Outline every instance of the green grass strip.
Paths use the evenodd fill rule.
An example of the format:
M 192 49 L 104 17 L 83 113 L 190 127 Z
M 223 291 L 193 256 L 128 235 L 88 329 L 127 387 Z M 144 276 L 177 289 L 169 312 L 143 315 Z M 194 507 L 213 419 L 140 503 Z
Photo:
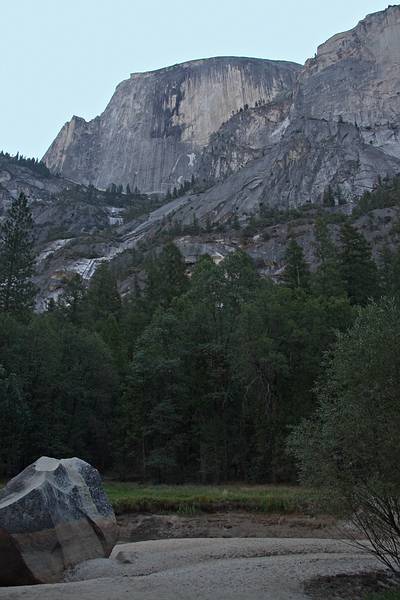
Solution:
M 211 486 L 179 485 L 175 486 L 159 485 L 155 486 L 118 482 L 105 482 L 105 489 L 114 508 L 117 513 L 135 512 L 171 512 L 190 515 L 200 512 L 210 513 L 215 512 L 242 511 L 272 514 L 311 514 L 315 512 L 317 503 L 317 496 L 313 491 L 298 487 L 278 486 L 241 486 L 237 485 L 221 486 Z

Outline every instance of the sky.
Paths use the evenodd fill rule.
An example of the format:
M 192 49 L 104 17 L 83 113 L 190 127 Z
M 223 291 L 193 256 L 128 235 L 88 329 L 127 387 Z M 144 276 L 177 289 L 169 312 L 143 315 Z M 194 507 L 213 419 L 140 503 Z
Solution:
M 315 54 L 317 46 L 336 33 L 352 28 L 366 14 L 387 8 L 388 1 L 368 0 L 241 0 L 0 0 L 0 148 L 13 154 L 18 151 L 26 156 L 42 157 L 64 123 L 75 114 L 89 120 L 103 111 L 118 83 L 134 72 L 151 70 L 193 59 L 215 56 L 247 56 L 303 62 Z

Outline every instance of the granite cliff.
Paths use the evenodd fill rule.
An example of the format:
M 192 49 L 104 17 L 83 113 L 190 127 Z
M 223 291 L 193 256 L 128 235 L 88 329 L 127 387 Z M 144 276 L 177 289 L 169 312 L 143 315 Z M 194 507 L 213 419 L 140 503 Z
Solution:
M 200 215 L 209 214 L 216 221 L 227 220 L 235 212 L 251 214 L 259 212 L 260 204 L 287 208 L 309 203 L 321 203 L 326 191 L 330 186 L 344 202 L 353 203 L 364 191 L 372 189 L 381 176 L 392 176 L 400 172 L 400 62 L 400 6 L 393 6 L 382 12 L 369 15 L 352 30 L 335 36 L 319 47 L 315 57 L 307 61 L 296 82 L 291 99 L 272 103 L 266 106 L 250 108 L 248 113 L 234 116 L 213 135 L 212 142 L 203 152 L 201 162 L 203 167 L 202 174 L 215 184 L 200 200 L 192 198 L 181 213 L 183 219 L 195 209 Z
M 190 178 L 196 171 L 198 158 L 203 148 L 209 143 L 210 137 L 234 113 L 246 106 L 254 106 L 256 102 L 269 102 L 292 89 L 301 66 L 291 63 L 258 59 L 228 57 L 193 61 L 146 73 L 134 73 L 119 85 L 103 114 L 89 122 L 77 117 L 66 123 L 44 157 L 46 163 L 50 169 L 83 184 L 91 183 L 100 188 L 106 187 L 112 182 L 138 188 L 145 192 L 164 192 Z
M 245 240 L 231 227 L 235 221 L 242 228 L 267 209 L 294 210 L 321 205 L 329 189 L 340 206 L 326 208 L 350 214 L 363 192 L 373 189 L 381 178 L 400 174 L 400 5 L 366 17 L 352 30 L 335 36 L 319 47 L 316 54 L 302 68 L 295 64 L 254 59 L 217 58 L 191 62 L 149 73 L 135 74 L 120 84 L 104 113 L 89 123 L 76 117 L 66 124 L 44 157 L 51 171 L 63 175 L 40 181 L 22 171 L 0 166 L 0 194 L 5 202 L 28 183 L 40 243 L 37 282 L 42 291 L 41 300 L 58 295 L 67 276 L 76 271 L 88 280 L 102 260 L 111 261 L 123 273 L 133 250 L 156 247 L 166 237 L 175 239 L 190 263 L 191 257 L 210 252 L 217 257 L 238 246 L 246 248 L 265 272 L 274 275 L 282 270 L 287 234 L 285 223 L 260 232 Z M 157 207 L 149 194 L 148 205 L 131 217 L 132 199 L 122 196 L 113 201 L 102 192 L 90 190 L 89 182 L 104 188 L 112 182 L 153 192 L 159 190 Z M 395 210 L 374 215 L 370 241 L 378 258 L 382 239 L 390 244 L 399 212 Z M 166 203 L 164 192 L 195 175 L 195 185 L 182 196 Z M 312 261 L 312 220 L 298 233 L 308 257 Z M 129 291 L 129 280 L 121 276 L 122 291 Z M 194 221 L 200 230 L 195 234 L 188 233 Z M 367 237 L 369 225 L 363 220 L 360 225 Z
M 104 113 L 88 123 L 76 116 L 64 126 L 44 157 L 49 168 L 77 182 L 105 187 L 112 182 L 135 187 L 147 192 L 164 192 L 193 177 L 207 187 L 218 186 L 202 196 L 201 205 L 193 198 L 190 211 L 211 212 L 218 220 L 234 210 L 246 213 L 257 212 L 261 203 L 284 207 L 321 202 L 326 189 L 330 186 L 349 202 L 376 184 L 378 176 L 393 175 L 400 171 L 399 117 L 400 113 L 400 6 L 395 5 L 382 12 L 369 15 L 350 31 L 338 34 L 319 47 L 315 56 L 307 61 L 303 68 L 293 63 L 243 58 L 217 58 L 194 61 L 147 73 L 133 74 L 119 85 Z

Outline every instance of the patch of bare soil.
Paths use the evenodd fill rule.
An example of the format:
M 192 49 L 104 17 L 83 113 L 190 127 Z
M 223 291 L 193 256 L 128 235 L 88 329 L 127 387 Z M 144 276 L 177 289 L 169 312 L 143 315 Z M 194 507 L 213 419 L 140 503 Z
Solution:
M 385 591 L 391 589 L 396 589 L 400 590 L 399 581 L 394 579 L 391 575 L 384 571 L 381 572 L 361 573 L 353 575 L 343 574 L 338 575 L 314 578 L 305 584 L 305 590 L 312 600 L 364 600 L 371 594 Z
M 131 542 L 164 539 L 187 538 L 245 538 L 249 537 L 264 538 L 309 538 L 338 539 L 344 536 L 333 519 L 327 516 L 311 517 L 300 515 L 292 515 L 288 516 L 255 514 L 235 512 L 236 513 L 224 513 L 202 514 L 188 516 L 174 515 L 128 513 L 118 516 L 118 521 L 120 534 L 119 538 L 120 542 Z

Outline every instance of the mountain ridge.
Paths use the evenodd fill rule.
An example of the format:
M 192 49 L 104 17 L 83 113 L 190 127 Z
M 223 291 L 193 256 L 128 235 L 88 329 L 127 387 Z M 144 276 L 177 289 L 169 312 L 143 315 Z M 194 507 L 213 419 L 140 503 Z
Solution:
M 201 151 L 207 144 L 211 135 L 234 113 L 261 100 L 270 101 L 283 91 L 291 90 L 297 72 L 301 67 L 295 64 L 261 59 L 221 57 L 188 62 L 152 72 L 135 74 L 120 83 L 102 114 L 87 122 L 76 116 L 64 125 L 43 159 L 52 172 L 58 172 L 77 182 L 103 188 L 112 183 L 135 186 L 145 192 L 166 193 L 168 189 L 179 185 L 185 180 L 190 180 L 195 171 L 195 163 Z
M 396 57 L 400 51 L 400 7 L 396 5 L 367 16 L 352 29 L 335 35 L 319 46 L 315 55 L 302 66 L 292 62 L 244 57 L 216 57 L 197 59 L 147 72 L 135 73 L 119 84 L 104 112 L 88 122 L 75 115 L 63 128 L 43 158 L 53 172 L 60 172 L 75 182 L 105 187 L 111 183 L 136 186 L 147 192 L 165 193 L 194 178 L 207 187 L 221 184 L 226 178 L 251 165 L 253 161 L 265 157 L 264 188 L 269 187 L 272 205 L 294 206 L 307 202 L 320 202 L 327 188 L 334 187 L 351 201 L 373 186 L 379 176 L 392 176 L 400 171 L 400 137 L 399 132 L 400 96 L 396 90 L 400 87 L 400 68 Z M 242 185 L 235 189 L 228 185 L 230 195 L 240 196 Z M 282 185 L 282 165 L 289 175 L 286 184 Z M 239 72 L 226 86 L 231 74 L 239 65 Z M 204 72 L 206 79 L 204 86 L 196 87 Z M 252 131 L 241 115 L 246 110 Z M 304 150 L 311 156 L 297 161 Z M 351 148 L 344 140 L 349 136 L 353 139 Z M 242 211 L 247 212 L 249 203 L 244 201 Z M 246 89 L 238 90 L 245 77 Z M 143 95 L 139 89 L 147 81 Z M 223 70 L 215 75 L 216 65 Z M 261 92 L 264 88 L 268 93 L 266 99 Z M 268 118 L 269 108 L 274 117 Z
M 62 288 L 62 281 L 76 271 L 88 280 L 102 260 L 123 266 L 136 249 L 157 247 L 165 239 L 175 239 L 180 248 L 193 248 L 191 230 L 200 229 L 193 247 L 224 253 L 227 247 L 244 246 L 273 275 L 281 271 L 288 231 L 281 226 L 277 241 L 273 231 L 265 233 L 275 241 L 250 240 L 238 242 L 233 223 L 243 229 L 269 211 L 295 211 L 303 206 L 322 206 L 329 200 L 328 210 L 351 213 L 359 197 L 373 189 L 386 177 L 393 178 L 400 173 L 400 26 L 400 6 L 393 6 L 385 11 L 368 16 L 350 31 L 338 34 L 319 46 L 316 56 L 290 73 L 290 83 L 279 90 L 275 87 L 271 99 L 256 98 L 253 104 L 240 106 L 223 121 L 219 113 L 218 127 L 210 133 L 208 143 L 196 149 L 194 158 L 189 156 L 188 146 L 182 145 L 181 99 L 178 94 L 156 94 L 156 101 L 165 107 L 147 121 L 157 141 L 159 163 L 172 169 L 179 154 L 187 158 L 161 191 L 156 210 L 152 210 L 150 195 L 140 201 L 149 203 L 148 215 L 142 205 L 140 218 L 129 218 L 129 209 L 121 210 L 120 197 L 115 206 L 101 192 L 101 207 L 87 201 L 91 187 L 78 186 L 80 200 L 73 203 L 76 211 L 67 210 L 68 198 L 51 208 L 51 199 L 46 201 L 45 219 L 36 211 L 40 224 L 40 256 L 45 257 L 40 274 L 41 298 L 56 297 Z M 75 116 L 71 122 L 85 139 L 87 127 L 95 132 L 102 127 L 100 116 L 89 122 Z M 118 112 L 120 105 L 110 100 L 115 127 L 125 128 L 126 111 Z M 190 175 L 195 178 L 179 197 L 167 203 L 168 194 Z M 176 67 L 154 71 L 166 73 L 169 93 L 176 83 Z M 149 158 L 150 137 L 142 143 L 149 173 L 155 170 Z M 48 224 L 51 214 L 65 231 L 56 236 Z M 89 157 L 78 152 L 74 159 L 84 171 Z M 376 230 L 381 231 L 380 219 L 397 219 L 395 210 L 391 215 L 377 217 Z M 305 232 L 304 251 L 313 238 L 309 224 Z M 165 90 L 160 79 L 150 77 L 155 90 Z M 96 157 L 97 147 L 89 130 L 89 149 Z M 61 173 L 69 179 L 58 178 L 58 182 L 73 180 L 71 173 Z M 210 63 L 211 58 L 186 63 Z M 376 239 L 371 239 L 372 247 L 380 247 Z M 390 234 L 385 230 L 384 237 L 390 243 Z M 122 282 L 124 290 L 129 290 L 129 283 Z M 66 131 L 64 135 L 74 137 L 75 133 Z M 172 148 L 172 155 L 161 157 Z M 34 190 L 35 197 L 40 196 L 40 190 Z M 129 79 L 119 85 L 128 85 Z

